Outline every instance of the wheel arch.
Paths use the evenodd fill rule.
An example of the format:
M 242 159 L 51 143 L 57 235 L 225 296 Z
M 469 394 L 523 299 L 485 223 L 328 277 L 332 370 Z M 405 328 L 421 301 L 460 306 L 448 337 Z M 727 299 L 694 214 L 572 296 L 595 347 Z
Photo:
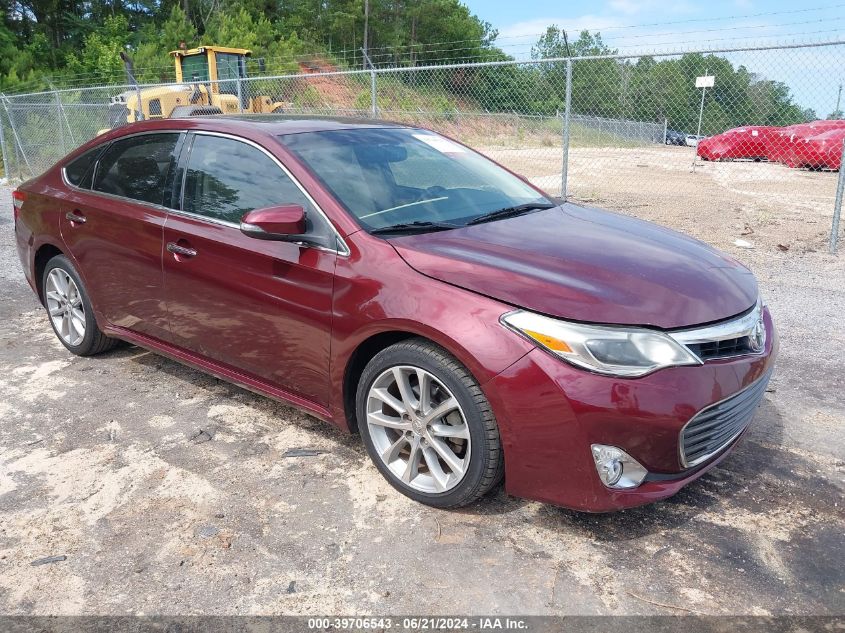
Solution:
M 342 395 L 342 405 L 347 424 L 350 432 L 357 433 L 358 429 L 355 400 L 358 383 L 358 379 L 366 366 L 379 352 L 399 342 L 413 338 L 425 338 L 414 332 L 398 329 L 394 330 L 385 330 L 372 334 L 360 342 L 351 353 L 346 363 L 343 376 Z
M 401 321 L 397 323 L 383 324 L 380 330 L 367 333 L 356 345 L 345 361 L 342 382 L 342 408 L 346 423 L 350 432 L 358 432 L 358 426 L 355 403 L 355 396 L 360 375 L 364 368 L 376 354 L 396 343 L 413 338 L 425 340 L 442 348 L 464 366 L 479 384 L 483 384 L 492 376 L 469 351 L 457 341 L 440 331 L 428 331 L 417 324 Z
M 420 316 L 380 319 L 354 331 L 336 332 L 332 348 L 333 366 L 330 372 L 334 384 L 342 387 L 335 392 L 331 406 L 337 425 L 352 432 L 358 431 L 354 400 L 361 372 L 368 362 L 382 350 L 398 342 L 412 338 L 419 338 L 437 345 L 463 365 L 482 389 L 486 383 L 534 348 L 522 338 L 494 325 L 479 328 L 478 323 L 485 323 L 498 316 L 502 310 L 497 304 L 486 310 L 482 309 L 470 319 L 450 319 L 435 315 L 423 322 Z
M 52 243 L 43 243 L 36 251 L 33 260 L 33 274 L 38 298 L 41 304 L 44 305 L 43 280 L 44 272 L 49 261 L 59 255 L 66 255 L 62 250 Z
M 43 276 L 47 263 L 54 257 L 60 255 L 68 259 L 75 269 L 81 280 L 93 309 L 94 316 L 98 326 L 102 329 L 105 322 L 104 318 L 98 310 L 96 299 L 91 295 L 85 274 L 71 251 L 61 242 L 57 243 L 54 239 L 40 243 L 35 249 L 32 258 L 32 270 L 34 286 L 38 299 L 42 306 L 45 305 L 43 293 Z

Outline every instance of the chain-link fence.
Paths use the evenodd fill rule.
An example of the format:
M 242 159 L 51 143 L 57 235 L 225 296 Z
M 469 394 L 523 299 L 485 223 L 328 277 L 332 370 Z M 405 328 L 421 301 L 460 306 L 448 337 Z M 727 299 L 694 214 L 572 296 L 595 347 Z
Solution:
M 811 215 L 830 216 L 841 202 L 841 177 L 845 124 L 837 97 L 842 77 L 844 42 L 792 46 L 628 56 L 603 56 L 345 71 L 315 59 L 295 75 L 139 86 L 103 86 L 0 97 L 0 142 L 7 176 L 23 179 L 40 173 L 69 151 L 105 130 L 137 120 L 204 114 L 277 113 L 384 118 L 434 129 L 479 149 L 550 193 L 621 210 L 655 208 L 706 218 L 713 205 L 742 206 L 749 200 L 789 205 Z

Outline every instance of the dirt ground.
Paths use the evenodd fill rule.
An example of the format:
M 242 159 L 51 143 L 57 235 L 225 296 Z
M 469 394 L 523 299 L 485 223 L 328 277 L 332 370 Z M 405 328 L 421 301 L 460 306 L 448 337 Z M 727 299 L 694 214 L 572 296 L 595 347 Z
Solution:
M 805 252 L 827 250 L 838 174 L 789 168 L 777 163 L 741 161 L 715 163 L 699 161 L 692 167 L 695 150 L 688 147 L 652 145 L 634 148 L 572 147 L 569 159 L 569 192 L 574 199 L 582 203 L 616 210 L 675 228 L 725 250 L 731 250 L 737 238 L 751 243 L 754 252 L 744 252 L 744 261 L 765 261 L 772 249 Z M 485 147 L 486 153 L 555 195 L 560 192 L 562 154 L 559 148 L 502 149 Z
M 844 614 L 845 489 L 845 332 L 845 257 L 825 253 L 835 176 L 754 163 L 705 164 L 690 174 L 686 148 L 661 148 L 621 152 L 573 149 L 570 180 L 577 197 L 680 229 L 728 251 L 754 268 L 781 333 L 781 356 L 771 386 L 746 439 L 723 464 L 666 502 L 615 514 L 587 515 L 508 497 L 501 490 L 467 509 L 446 512 L 420 506 L 395 493 L 371 466 L 359 441 L 303 414 L 134 347 L 125 346 L 95 359 L 74 358 L 58 343 L 20 272 L 8 210 L 0 218 L 0 453 L 0 612 L 19 614 L 401 614 L 413 613 L 608 614 Z M 497 150 L 499 158 L 532 165 L 528 176 L 560 181 L 560 164 L 541 152 Z M 311 456 L 285 456 L 295 447 L 325 451 Z M 63 561 L 34 566 L 30 563 L 47 556 L 67 556 Z M 3 189 L 0 209 L 11 210 L 10 193 Z M 737 237 L 753 243 L 752 250 L 732 245 Z

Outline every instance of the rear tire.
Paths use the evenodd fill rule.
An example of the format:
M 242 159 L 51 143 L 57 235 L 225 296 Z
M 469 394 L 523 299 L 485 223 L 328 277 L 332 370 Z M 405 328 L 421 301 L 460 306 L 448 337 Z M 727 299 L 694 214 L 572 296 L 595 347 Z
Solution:
M 376 467 L 394 488 L 417 502 L 440 508 L 453 508 L 470 504 L 490 491 L 503 477 L 504 463 L 498 428 L 491 408 L 478 383 L 464 366 L 443 348 L 425 339 L 416 338 L 398 343 L 378 353 L 366 366 L 359 381 L 356 397 L 356 410 L 359 429 L 365 446 Z
M 81 356 L 92 356 L 106 351 L 117 345 L 119 341 L 105 336 L 97 325 L 92 306 L 87 292 L 78 273 L 70 260 L 63 255 L 57 255 L 48 261 L 42 277 L 43 300 L 52 328 L 63 345 L 72 353 Z

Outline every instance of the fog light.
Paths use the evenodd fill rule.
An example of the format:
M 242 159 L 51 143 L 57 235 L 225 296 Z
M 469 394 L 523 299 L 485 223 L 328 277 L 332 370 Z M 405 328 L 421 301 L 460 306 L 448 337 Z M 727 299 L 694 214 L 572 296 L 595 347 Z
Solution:
M 638 487 L 647 474 L 647 470 L 638 462 L 625 452 L 617 447 L 597 444 L 593 444 L 591 448 L 596 468 L 599 476 L 605 486 L 616 489 L 626 489 Z

